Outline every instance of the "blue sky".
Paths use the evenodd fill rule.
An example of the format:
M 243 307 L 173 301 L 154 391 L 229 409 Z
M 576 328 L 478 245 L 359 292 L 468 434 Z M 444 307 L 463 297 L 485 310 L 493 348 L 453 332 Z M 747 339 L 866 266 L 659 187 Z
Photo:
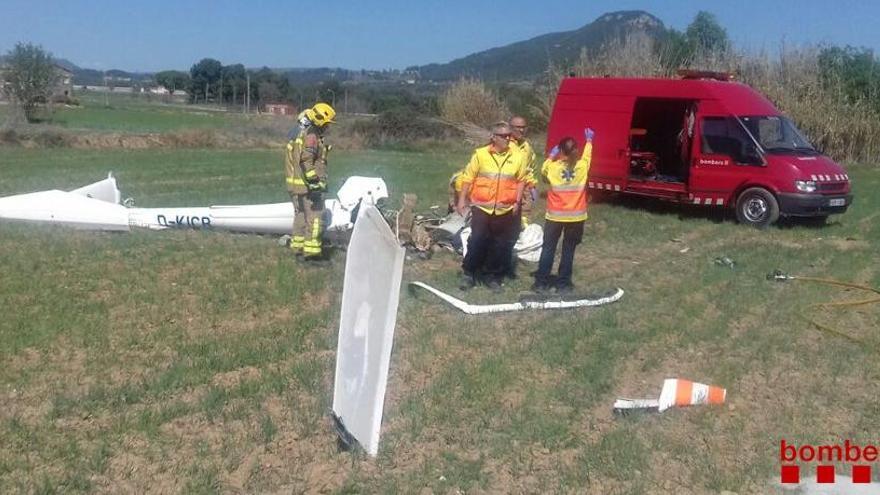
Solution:
M 18 41 L 36 42 L 58 56 L 88 68 L 154 71 L 172 68 L 185 70 L 202 57 L 214 57 L 225 64 L 242 63 L 249 67 L 333 67 L 381 69 L 448 61 L 478 51 L 547 33 L 578 28 L 604 13 L 616 10 L 645 10 L 660 18 L 668 26 L 683 30 L 700 8 L 714 13 L 738 47 L 776 51 L 781 44 L 828 43 L 880 49 L 880 2 L 847 0 L 825 1 L 810 0 L 662 1 L 608 0 L 405 1 L 401 0 L 236 1 L 232 0 L 197 1 L 191 0 L 142 2 L 93 0 L 81 1 L 0 0 L 0 52 L 6 52 Z

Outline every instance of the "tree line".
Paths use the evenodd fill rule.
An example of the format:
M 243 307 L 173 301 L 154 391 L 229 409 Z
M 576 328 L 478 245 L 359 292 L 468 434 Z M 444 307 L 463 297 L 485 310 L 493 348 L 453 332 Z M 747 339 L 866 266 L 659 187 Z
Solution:
M 180 90 L 186 90 L 190 103 L 209 102 L 221 104 L 240 105 L 249 100 L 252 104 L 276 103 L 290 103 L 298 105 L 320 99 L 331 101 L 343 95 L 343 89 L 338 81 L 332 80 L 309 86 L 294 86 L 284 73 L 264 67 L 258 70 L 248 70 L 241 64 L 224 65 L 218 60 L 211 58 L 203 58 L 192 66 L 189 72 L 173 70 L 162 71 L 155 74 L 156 83 L 165 88 L 172 94 Z

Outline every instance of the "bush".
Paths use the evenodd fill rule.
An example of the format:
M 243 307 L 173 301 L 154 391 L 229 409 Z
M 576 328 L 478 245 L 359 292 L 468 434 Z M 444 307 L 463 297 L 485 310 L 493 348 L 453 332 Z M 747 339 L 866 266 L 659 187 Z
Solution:
M 376 118 L 371 120 L 362 120 L 355 122 L 351 129 L 352 134 L 362 137 L 365 145 L 376 147 L 392 146 L 397 147 L 416 147 L 427 142 L 434 142 L 446 140 L 457 136 L 457 131 L 435 118 L 427 117 L 413 112 L 408 108 L 399 107 L 382 113 Z
M 482 81 L 471 79 L 461 79 L 450 87 L 442 96 L 440 100 L 440 113 L 443 118 L 454 123 L 472 123 L 484 127 L 489 127 L 494 123 L 508 118 L 510 112 L 494 92 L 485 86 Z
M 866 160 L 880 156 L 880 116 L 867 98 L 852 98 L 845 88 L 846 81 L 833 82 L 824 79 L 820 65 L 820 50 L 813 48 L 784 50 L 776 60 L 766 56 L 742 57 L 737 72 L 743 81 L 765 95 L 784 112 L 788 114 L 810 138 L 812 142 L 826 153 L 839 160 Z

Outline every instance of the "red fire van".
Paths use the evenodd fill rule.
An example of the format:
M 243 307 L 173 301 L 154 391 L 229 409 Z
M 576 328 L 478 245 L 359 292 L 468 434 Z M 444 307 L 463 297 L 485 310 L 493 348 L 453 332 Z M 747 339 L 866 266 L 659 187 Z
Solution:
M 548 132 L 547 150 L 568 135 L 582 142 L 584 128 L 591 127 L 596 131 L 588 188 L 610 191 L 713 207 L 733 207 L 740 222 L 760 227 L 772 224 L 782 215 L 821 217 L 845 212 L 852 200 L 849 178 L 841 166 L 815 149 L 791 121 L 763 96 L 744 84 L 733 82 L 718 74 L 692 73 L 681 79 L 568 78 L 563 81 L 557 95 Z

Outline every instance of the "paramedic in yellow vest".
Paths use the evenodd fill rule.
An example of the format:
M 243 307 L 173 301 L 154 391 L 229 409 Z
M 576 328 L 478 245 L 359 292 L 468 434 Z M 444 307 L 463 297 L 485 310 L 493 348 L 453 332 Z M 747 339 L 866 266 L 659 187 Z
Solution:
M 325 103 L 317 103 L 314 107 L 305 110 L 299 116 L 299 134 L 287 143 L 285 159 L 285 170 L 287 186 L 295 211 L 290 248 L 299 257 L 301 256 L 308 260 L 316 260 L 322 258 L 322 216 L 324 208 L 323 194 L 327 191 L 327 153 L 329 148 L 324 144 L 323 135 L 329 124 L 334 122 L 335 112 L 331 106 Z
M 449 196 L 447 214 L 453 213 L 457 208 L 461 194 L 463 184 L 464 168 L 456 172 L 450 177 L 449 184 Z
M 524 155 L 524 160 L 528 175 L 522 199 L 521 212 L 521 220 L 523 229 L 528 226 L 534 203 L 537 197 L 537 180 L 535 170 L 536 155 L 530 143 L 526 138 L 526 134 L 528 127 L 526 119 L 520 116 L 515 116 L 510 119 L 511 135 L 511 146 Z
M 549 157 L 543 164 L 541 170 L 542 179 L 548 184 L 547 199 L 542 249 L 533 289 L 537 292 L 546 292 L 554 285 L 558 293 L 563 294 L 573 292 L 572 271 L 575 248 L 581 241 L 587 216 L 587 182 L 591 162 L 594 130 L 587 128 L 585 132 L 585 144 L 582 152 L 578 158 L 577 143 L 572 137 L 564 137 L 551 152 Z M 558 241 L 562 236 L 562 250 L 558 273 L 555 281 L 550 277 Z
M 509 258 L 508 253 L 519 232 L 519 207 L 525 184 L 526 170 L 520 154 L 511 149 L 509 144 L 510 128 L 505 122 L 494 124 L 489 144 L 476 149 L 464 171 L 462 190 L 457 209 L 464 216 L 470 205 L 471 219 L 471 233 L 468 239 L 467 252 L 462 265 L 463 272 L 460 288 L 468 291 L 480 278 L 491 290 L 500 290 L 501 280 Z

